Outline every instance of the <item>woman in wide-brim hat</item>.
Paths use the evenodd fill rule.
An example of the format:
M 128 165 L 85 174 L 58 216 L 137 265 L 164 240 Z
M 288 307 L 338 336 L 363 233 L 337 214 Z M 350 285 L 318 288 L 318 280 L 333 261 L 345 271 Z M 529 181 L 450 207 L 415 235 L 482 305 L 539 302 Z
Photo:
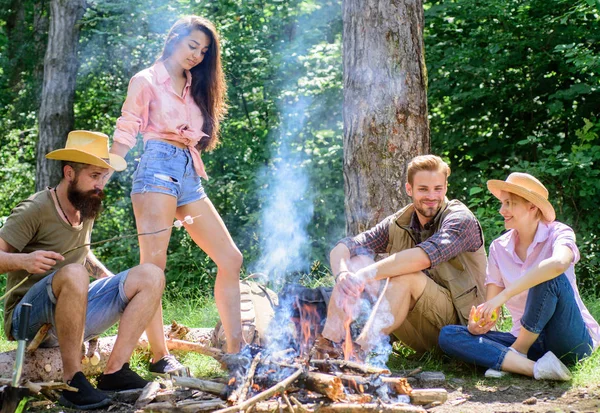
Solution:
M 533 377 L 537 379 L 570 380 L 570 374 L 566 365 L 571 365 L 590 354 L 600 341 L 600 328 L 583 303 L 576 285 L 574 267 L 579 258 L 574 232 L 570 227 L 555 220 L 555 211 L 548 199 L 548 191 L 540 181 L 527 173 L 512 173 L 505 181 L 491 180 L 486 184 L 491 193 L 502 202 L 500 209 L 507 231 L 490 245 L 486 281 L 487 301 L 476 308 L 472 308 L 468 326 L 447 326 L 442 329 L 439 340 L 440 346 L 447 354 L 485 368 L 487 377 L 498 377 L 510 372 Z M 496 323 L 498 311 L 504 303 L 512 315 L 513 327 L 510 333 L 491 331 Z

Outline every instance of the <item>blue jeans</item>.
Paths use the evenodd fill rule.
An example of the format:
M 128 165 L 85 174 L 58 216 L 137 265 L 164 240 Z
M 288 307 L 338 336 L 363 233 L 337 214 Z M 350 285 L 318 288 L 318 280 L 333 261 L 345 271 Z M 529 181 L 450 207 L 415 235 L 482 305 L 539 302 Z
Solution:
M 189 149 L 181 149 L 174 145 L 156 140 L 148 140 L 144 152 L 133 176 L 132 194 L 153 192 L 166 194 L 177 198 L 177 207 L 197 201 L 206 197 L 200 178 L 194 168 L 192 159 Z
M 521 320 L 524 329 L 540 335 L 528 352 L 528 358 L 535 361 L 541 357 L 550 350 L 566 364 L 571 365 L 583 358 L 590 355 L 593 349 L 591 337 L 575 300 L 574 292 L 565 274 L 532 287 L 529 291 L 524 314 Z M 475 365 L 500 370 L 509 346 L 515 342 L 516 337 L 509 333 L 492 331 L 482 335 L 472 335 L 465 326 L 450 325 L 442 328 L 439 338 L 439 346 L 448 355 Z
M 84 337 L 84 341 L 88 341 L 93 338 L 98 336 L 107 330 L 119 320 L 129 301 L 124 291 L 124 285 L 129 269 L 114 276 L 96 280 L 89 285 L 88 292 L 88 301 Z M 52 327 L 40 347 L 58 347 L 55 323 L 55 315 L 56 298 L 52 289 L 52 282 L 55 272 L 42 279 L 29 289 L 14 310 L 12 321 L 12 336 L 17 337 L 22 303 L 30 303 L 32 306 L 28 328 L 26 334 L 27 339 L 31 340 L 44 324 L 51 323 Z

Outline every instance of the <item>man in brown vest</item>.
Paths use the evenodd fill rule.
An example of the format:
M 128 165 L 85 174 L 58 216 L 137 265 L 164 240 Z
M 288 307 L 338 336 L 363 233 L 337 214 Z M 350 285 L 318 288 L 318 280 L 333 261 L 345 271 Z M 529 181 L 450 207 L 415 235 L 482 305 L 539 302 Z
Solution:
M 479 222 L 469 209 L 459 201 L 446 199 L 447 181 L 451 168 L 440 158 L 432 154 L 415 157 L 408 165 L 406 190 L 413 202 L 385 219 L 374 227 L 356 236 L 342 239 L 330 253 L 331 268 L 337 280 L 329 305 L 327 320 L 321 335 L 332 343 L 339 343 L 349 336 L 350 321 L 369 316 L 356 342 L 365 350 L 372 349 L 391 334 L 419 353 L 437 348 L 439 329 L 450 324 L 467 324 L 470 308 L 484 302 L 484 281 L 486 265 L 483 235 Z M 389 253 L 388 257 L 377 262 L 372 259 L 379 253 Z M 318 346 L 322 349 L 330 344 L 320 338 Z

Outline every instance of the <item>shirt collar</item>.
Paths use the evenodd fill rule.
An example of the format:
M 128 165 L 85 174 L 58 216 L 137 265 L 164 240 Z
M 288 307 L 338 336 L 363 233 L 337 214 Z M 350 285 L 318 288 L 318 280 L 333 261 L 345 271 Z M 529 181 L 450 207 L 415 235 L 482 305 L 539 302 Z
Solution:
M 167 71 L 163 61 L 157 61 L 154 66 L 157 74 L 157 81 L 161 84 L 166 83 L 170 78 L 168 71 Z
M 161 84 L 163 84 L 170 80 L 170 76 L 165 66 L 163 61 L 157 61 L 154 66 L 157 74 L 157 81 Z M 192 76 L 189 70 L 185 70 L 186 79 L 186 88 L 190 86 L 192 80 Z
M 528 254 L 537 244 L 545 242 L 548 238 L 550 233 L 549 226 L 545 222 L 540 220 L 532 243 L 528 249 Z M 515 249 L 517 234 L 515 230 L 510 230 L 505 234 L 500 237 L 498 241 L 500 245 L 512 254 L 515 254 Z

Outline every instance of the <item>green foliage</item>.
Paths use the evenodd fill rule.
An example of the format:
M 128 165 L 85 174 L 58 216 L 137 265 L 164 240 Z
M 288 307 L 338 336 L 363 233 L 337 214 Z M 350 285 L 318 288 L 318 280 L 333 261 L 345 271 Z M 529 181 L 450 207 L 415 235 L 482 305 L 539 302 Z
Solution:
M 450 180 L 452 196 L 466 200 L 481 221 L 488 244 L 502 232 L 503 226 L 497 210 L 500 204 L 488 193 L 485 182 L 489 179 L 505 179 L 511 171 L 523 171 L 536 175 L 547 187 L 559 220 L 573 227 L 577 235 L 582 258 L 577 270 L 580 287 L 590 293 L 598 293 L 598 237 L 600 233 L 600 217 L 594 213 L 596 201 L 600 195 L 600 165 L 598 133 L 600 129 L 600 16 L 594 2 L 561 0 L 523 2 L 519 0 L 482 2 L 475 0 L 445 1 L 432 2 L 426 10 L 426 44 L 429 79 L 429 99 L 431 123 L 432 151 L 443 155 L 451 161 L 453 172 Z

